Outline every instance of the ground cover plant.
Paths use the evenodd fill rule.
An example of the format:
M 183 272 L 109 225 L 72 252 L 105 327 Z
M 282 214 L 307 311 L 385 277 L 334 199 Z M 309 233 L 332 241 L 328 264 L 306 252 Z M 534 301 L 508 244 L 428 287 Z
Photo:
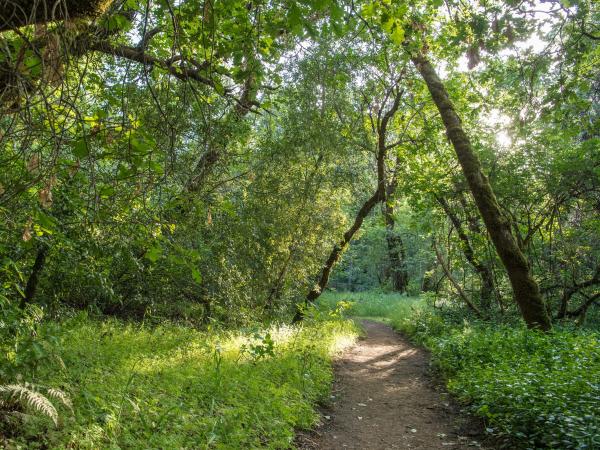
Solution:
M 346 293 L 328 294 L 326 305 L 334 304 L 336 299 L 353 305 L 346 310 L 351 314 L 368 315 L 373 312 L 375 317 L 382 317 L 396 329 L 430 350 L 434 367 L 446 381 L 448 390 L 466 405 L 470 412 L 485 419 L 488 432 L 506 440 L 506 448 L 532 448 L 592 449 L 600 447 L 600 333 L 593 329 L 574 329 L 570 327 L 557 327 L 550 333 L 529 330 L 520 323 L 498 323 L 481 321 L 464 309 L 453 306 L 433 307 L 431 301 L 410 299 L 397 295 L 387 295 L 388 306 L 381 308 L 382 295 L 374 293 L 371 301 L 368 291 L 360 294 Z
M 339 308 L 347 315 L 355 317 L 362 317 L 377 318 L 385 320 L 389 320 L 403 311 L 408 316 L 410 308 L 414 306 L 419 307 L 422 303 L 421 297 L 409 297 L 395 293 L 373 292 L 357 292 L 351 293 L 328 291 L 320 297 L 318 305 L 326 310 L 335 310 Z
M 4 411 L 0 426 L 4 448 L 291 448 L 295 429 L 311 427 L 319 417 L 315 410 L 316 403 L 327 400 L 332 379 L 331 359 L 334 354 L 351 344 L 357 336 L 357 329 L 352 323 L 340 320 L 310 320 L 301 326 L 256 327 L 237 331 L 197 331 L 188 327 L 169 324 L 146 326 L 116 320 L 98 320 L 79 314 L 62 322 L 54 335 L 53 362 L 35 365 L 27 375 L 33 391 L 48 394 L 40 387 L 47 386 L 59 387 L 68 400 L 69 407 L 57 404 L 57 420 L 41 411 L 28 407 Z M 42 326 L 39 333 L 50 332 Z

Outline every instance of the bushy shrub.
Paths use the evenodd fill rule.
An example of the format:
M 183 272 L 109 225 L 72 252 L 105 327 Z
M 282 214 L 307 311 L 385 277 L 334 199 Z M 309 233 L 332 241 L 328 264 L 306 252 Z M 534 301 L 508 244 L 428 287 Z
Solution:
M 526 329 L 522 326 L 466 321 L 454 323 L 441 313 L 429 308 L 421 308 L 408 315 L 400 313 L 392 320 L 394 326 L 431 350 L 433 364 L 447 380 L 449 390 L 468 405 L 472 412 L 486 419 L 489 432 L 509 438 L 511 443 L 525 448 L 600 449 L 600 346 L 598 333 L 580 330 L 557 329 L 546 334 Z
M 466 326 L 462 329 L 455 329 L 448 335 L 429 341 L 436 365 L 448 376 L 448 389 L 470 404 L 472 411 L 488 420 L 489 426 L 495 433 L 513 438 L 527 446 L 558 448 L 598 448 L 600 444 L 600 349 L 598 335 L 560 330 L 545 334 L 521 328 L 503 327 L 496 329 L 479 326 L 472 328 Z

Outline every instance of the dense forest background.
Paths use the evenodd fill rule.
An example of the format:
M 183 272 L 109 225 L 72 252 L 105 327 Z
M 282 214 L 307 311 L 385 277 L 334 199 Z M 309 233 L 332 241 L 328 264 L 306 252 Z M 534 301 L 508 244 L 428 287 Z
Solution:
M 46 391 L 68 358 L 58 350 L 67 330 L 92 325 L 65 325 L 70 320 L 117 321 L 156 326 L 169 322 L 197 330 L 229 329 L 316 320 L 312 307 L 323 291 L 377 291 L 430 299 L 435 308 L 449 308 L 493 328 L 504 323 L 545 331 L 568 328 L 570 337 L 586 333 L 596 353 L 600 307 L 600 11 L 594 0 L 526 1 L 339 1 L 142 0 L 33 2 L 13 0 L 0 6 L 0 333 L 1 338 L 0 389 L 7 399 L 0 408 L 23 413 L 39 394 L 37 407 L 68 392 L 82 396 L 74 381 L 61 383 L 62 391 Z M 271 352 L 272 336 L 259 333 L 253 356 L 261 360 Z M 20 421 L 0 419 L 6 439 L 21 439 L 9 425 Z M 76 442 L 118 442 L 81 434 Z M 31 424 L 28 440 L 45 428 Z M 63 438 L 48 437 L 51 448 Z

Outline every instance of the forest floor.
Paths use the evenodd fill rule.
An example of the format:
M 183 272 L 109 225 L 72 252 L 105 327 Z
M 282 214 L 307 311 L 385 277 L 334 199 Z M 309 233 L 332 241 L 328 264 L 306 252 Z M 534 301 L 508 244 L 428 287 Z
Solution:
M 482 448 L 479 438 L 483 427 L 473 419 L 461 414 L 453 403 L 429 375 L 429 359 L 426 351 L 416 347 L 385 324 L 369 320 L 360 321 L 367 335 L 337 359 L 335 366 L 336 377 L 330 405 L 322 411 L 322 425 L 312 432 L 300 434 L 297 446 L 302 449 L 444 449 Z

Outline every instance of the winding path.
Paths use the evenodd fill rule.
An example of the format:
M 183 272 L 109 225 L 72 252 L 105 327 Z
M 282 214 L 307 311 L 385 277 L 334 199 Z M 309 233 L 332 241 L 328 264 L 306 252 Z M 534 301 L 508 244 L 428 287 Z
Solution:
M 303 449 L 358 449 L 364 450 L 405 449 L 451 449 L 482 448 L 474 437 L 479 434 L 478 426 L 457 411 L 448 399 L 446 394 L 435 389 L 428 375 L 428 355 L 422 350 L 417 348 L 384 324 L 366 320 L 362 324 L 367 335 L 338 359 L 335 368 L 336 374 L 331 407 L 323 411 L 323 423 L 316 431 L 301 436 L 297 445 Z

